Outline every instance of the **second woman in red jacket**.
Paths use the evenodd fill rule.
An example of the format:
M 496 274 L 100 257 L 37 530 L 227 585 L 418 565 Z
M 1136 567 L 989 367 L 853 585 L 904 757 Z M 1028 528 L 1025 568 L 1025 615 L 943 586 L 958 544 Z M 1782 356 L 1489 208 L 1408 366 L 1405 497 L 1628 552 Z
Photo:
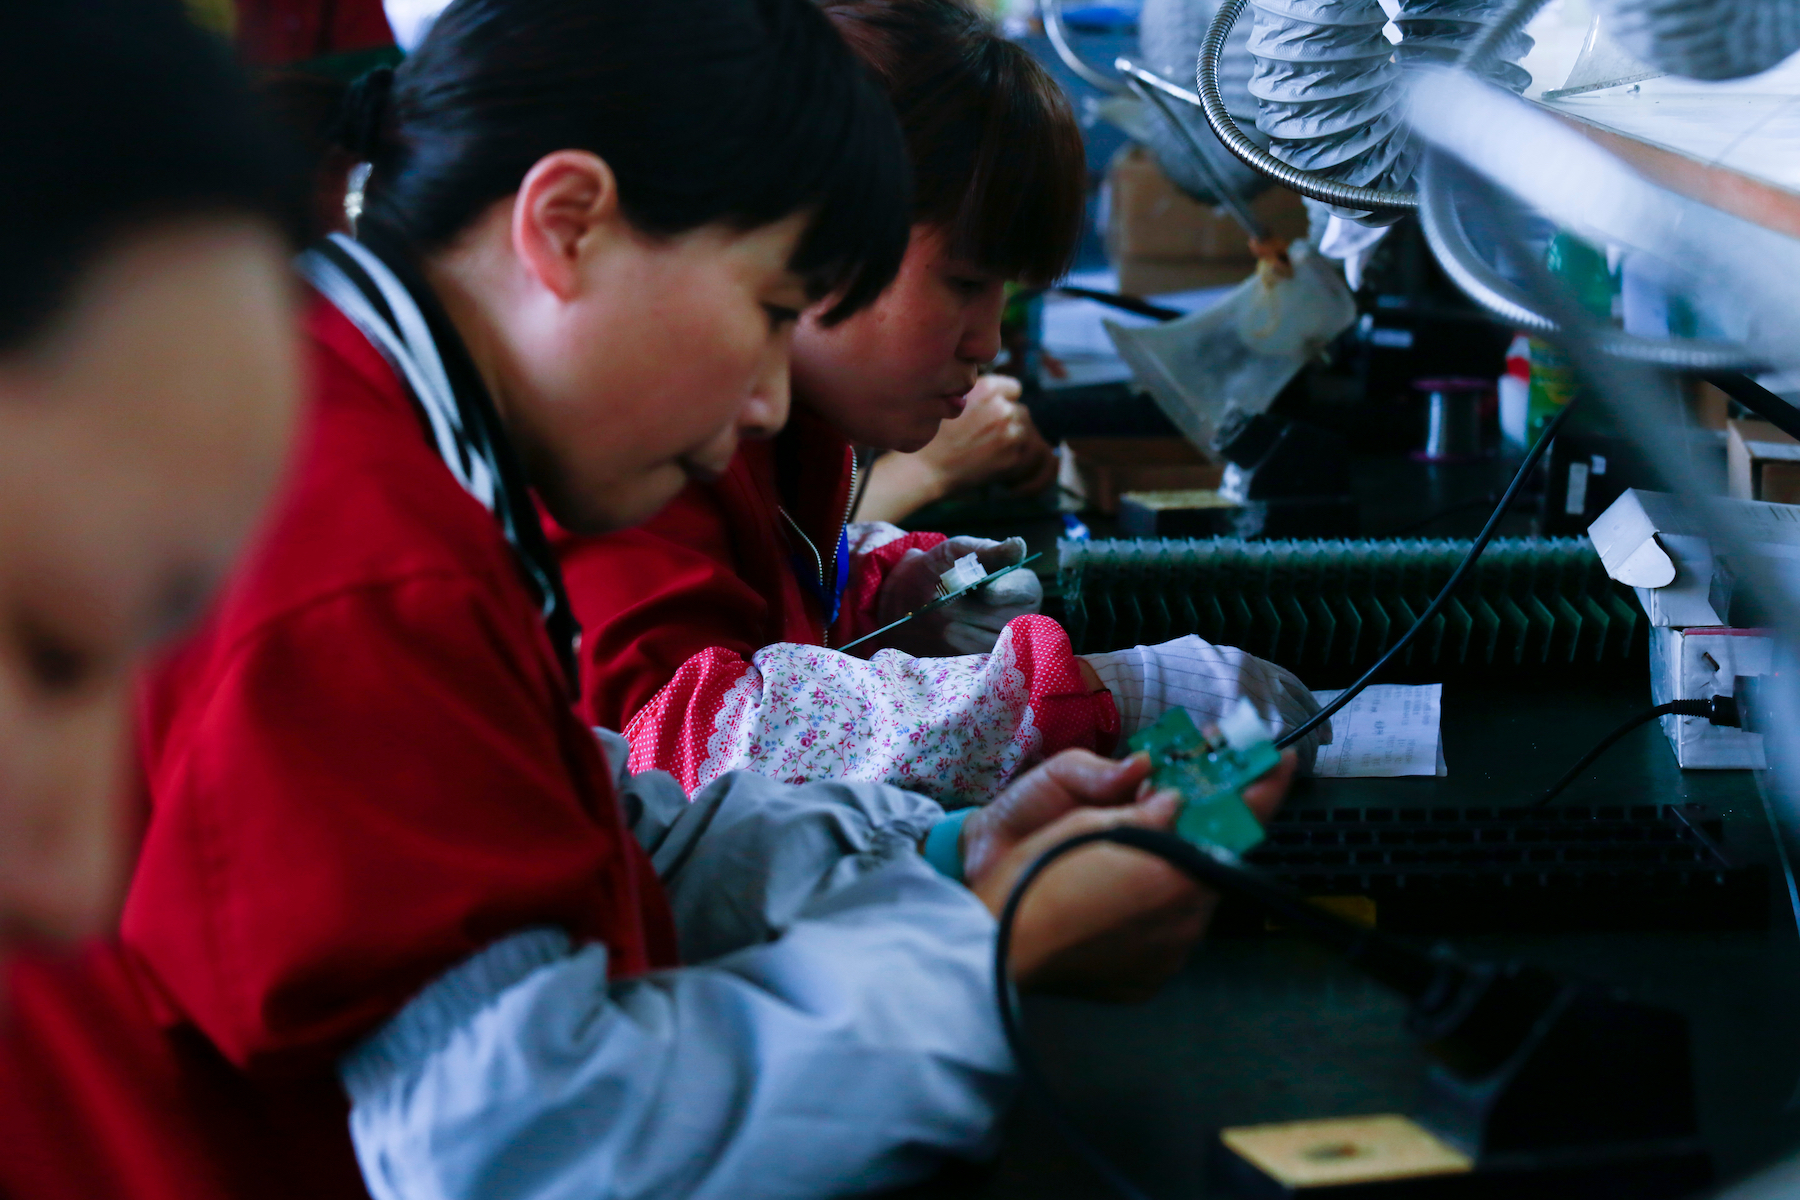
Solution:
M 721 481 L 693 486 L 642 528 L 592 539 L 551 531 L 583 632 L 584 715 L 595 725 L 626 731 L 634 769 L 667 769 L 691 790 L 732 769 L 750 769 L 793 782 L 834 776 L 891 782 L 954 803 L 983 802 L 1020 768 L 1068 746 L 1104 751 L 1171 705 L 1214 719 L 1248 696 L 1279 731 L 1317 711 L 1309 692 L 1290 674 L 1241 652 L 1192 640 L 1079 660 L 1060 626 L 1036 613 L 1041 591 L 1024 571 L 850 655 L 831 651 L 930 600 L 940 574 L 971 551 L 990 569 L 1023 556 L 1023 546 L 849 522 L 857 480 L 851 444 L 915 452 L 961 411 L 982 366 L 998 354 L 1005 283 L 1050 284 L 1063 273 L 1081 231 L 1086 167 L 1079 129 L 1059 83 L 962 0 L 823 0 L 824 11 L 889 93 L 905 136 L 915 184 L 910 241 L 898 277 L 870 308 L 840 323 L 828 302 L 804 316 L 794 339 L 792 416 L 778 438 L 744 446 Z

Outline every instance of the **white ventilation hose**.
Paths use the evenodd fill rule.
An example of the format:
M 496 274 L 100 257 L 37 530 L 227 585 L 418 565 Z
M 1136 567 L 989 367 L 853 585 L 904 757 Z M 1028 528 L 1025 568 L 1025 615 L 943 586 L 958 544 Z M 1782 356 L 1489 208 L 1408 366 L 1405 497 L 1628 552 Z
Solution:
M 1250 89 L 1259 101 L 1258 127 L 1269 137 L 1271 154 L 1294 167 L 1349 186 L 1398 191 L 1408 186 L 1416 163 L 1399 106 L 1399 62 L 1455 60 L 1494 21 L 1505 0 L 1400 0 L 1394 21 L 1402 36 L 1397 51 L 1384 32 L 1389 15 L 1376 0 L 1254 0 L 1249 50 L 1257 62 Z M 1532 41 L 1520 31 L 1506 37 L 1489 58 L 1486 74 L 1497 83 L 1522 92 L 1530 77 L 1515 62 L 1529 50 Z M 1369 211 L 1336 203 L 1340 215 L 1367 219 Z
M 1250 197 L 1270 186 L 1267 177 L 1228 154 L 1213 136 L 1200 109 L 1179 103 L 1167 106 L 1182 128 L 1176 129 L 1158 112 L 1149 115 L 1147 144 L 1165 172 L 1180 188 L 1204 203 L 1219 203 L 1212 182 L 1194 161 L 1189 138 L 1208 152 L 1208 164 L 1239 196 Z M 1144 0 L 1139 19 L 1140 64 L 1170 81 L 1186 84 L 1208 27 L 1218 7 L 1218 0 Z M 1219 86 L 1224 105 L 1241 126 L 1254 128 L 1259 104 L 1248 88 L 1255 64 L 1248 51 L 1249 23 L 1241 21 L 1226 40 L 1219 66 Z
M 1800 0 L 1595 0 L 1606 21 L 1608 34 L 1648 66 L 1677 75 L 1703 80 L 1724 80 L 1756 74 L 1773 67 L 1800 48 Z

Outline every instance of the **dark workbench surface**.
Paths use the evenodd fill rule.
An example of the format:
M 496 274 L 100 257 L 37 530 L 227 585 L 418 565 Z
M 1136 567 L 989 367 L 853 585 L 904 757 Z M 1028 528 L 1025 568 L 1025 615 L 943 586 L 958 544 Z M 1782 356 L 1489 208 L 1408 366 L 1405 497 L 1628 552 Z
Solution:
M 1296 937 L 1208 940 L 1185 971 L 1148 1004 L 1122 1007 L 1036 997 L 1026 1002 L 1027 1029 L 1080 1125 L 1155 1199 L 1201 1196 L 1203 1160 L 1217 1127 L 1334 1115 L 1408 1111 L 1424 1070 L 1423 1058 L 1402 1027 L 1403 1007 L 1385 991 Z M 1727 809 L 1732 853 L 1771 861 L 1771 918 L 1766 933 L 1595 933 L 1455 939 L 1467 955 L 1524 957 L 1555 970 L 1616 983 L 1636 997 L 1678 1008 L 1692 1020 L 1703 1131 L 1723 1180 L 1743 1176 L 1800 1145 L 1800 938 L 1761 802 L 1749 772 L 1681 772 L 1660 730 L 1652 724 L 1629 735 L 1562 797 L 1569 804 L 1701 801 Z M 1449 680 L 1444 687 L 1445 778 L 1301 781 L 1288 803 L 1306 807 L 1493 806 L 1522 802 L 1547 785 L 1605 733 L 1650 703 L 1647 677 L 1569 682 Z M 1407 536 L 1471 537 L 1517 464 L 1497 459 L 1450 465 L 1383 458 L 1356 460 L 1351 471 L 1364 536 L 1391 535 L 1437 513 L 1447 514 Z M 1108 1195 L 1027 1096 L 1010 1117 L 998 1163 L 965 1176 L 955 1171 L 908 1195 L 1043 1199 Z M 945 532 L 1026 536 L 1032 550 L 1053 550 L 1062 520 L 1013 510 L 985 522 L 967 510 Z M 1501 528 L 1504 536 L 1530 534 L 1528 503 Z M 1117 536 L 1109 518 L 1083 514 L 1095 537 Z M 1049 609 L 1055 611 L 1053 554 L 1038 565 L 1052 585 Z
M 1408 1110 L 1423 1073 L 1423 1058 L 1402 1028 L 1403 1006 L 1387 992 L 1296 937 L 1209 940 L 1182 974 L 1146 1005 L 1111 1006 L 1037 997 L 1026 1002 L 1028 1031 L 1080 1125 L 1153 1197 L 1201 1196 L 1203 1157 L 1217 1127 L 1312 1117 Z M 1467 955 L 1523 957 L 1558 971 L 1616 983 L 1636 997 L 1678 1008 L 1693 1022 L 1703 1131 L 1724 1179 L 1742 1176 L 1800 1143 L 1800 948 L 1785 882 L 1775 866 L 1767 932 L 1718 934 L 1624 933 L 1459 938 Z M 1443 728 L 1448 777 L 1303 781 L 1289 802 L 1299 806 L 1497 805 L 1518 802 L 1545 785 L 1611 727 L 1649 704 L 1646 681 L 1619 681 L 1548 693 L 1524 684 L 1445 684 Z M 1735 848 L 1774 860 L 1773 845 L 1751 775 L 1746 772 L 1680 772 L 1658 728 L 1646 725 L 1622 742 L 1564 797 L 1568 804 L 1701 800 L 1728 809 Z M 1010 1117 L 998 1163 L 966 1180 L 953 1171 L 919 1194 L 1035 1198 L 1107 1195 L 1027 1097 Z

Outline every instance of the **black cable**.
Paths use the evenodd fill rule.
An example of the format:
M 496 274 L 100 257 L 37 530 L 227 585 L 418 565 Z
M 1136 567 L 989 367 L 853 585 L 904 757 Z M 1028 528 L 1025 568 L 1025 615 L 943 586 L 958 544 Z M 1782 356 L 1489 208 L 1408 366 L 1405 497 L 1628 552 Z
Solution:
M 1514 498 L 1546 451 L 1574 406 L 1572 402 L 1563 407 L 1547 425 L 1525 457 L 1492 513 L 1465 556 L 1439 593 L 1412 625 L 1361 677 L 1305 722 L 1279 739 L 1275 745 L 1284 749 L 1305 737 L 1351 701 L 1392 661 L 1447 604 L 1455 591 L 1487 546 Z
M 1088 300 L 1123 311 L 1163 321 L 1175 320 L 1187 314 L 1182 310 L 1154 304 L 1134 296 L 1072 286 L 1061 285 L 1052 289 L 1068 296 Z
M 1086 844 L 1112 840 L 1113 829 L 1073 837 L 1045 852 L 1026 869 L 1013 888 L 999 917 L 994 954 L 994 980 L 996 1001 L 1004 1036 L 1013 1055 L 1022 1081 L 1041 1104 L 1060 1133 L 1097 1175 L 1125 1200 L 1148 1200 L 1148 1195 L 1139 1189 L 1082 1133 L 1050 1087 L 1021 1030 L 1009 970 L 1011 941 L 1017 911 L 1028 887 L 1054 860 Z
M 1085 1136 L 1052 1091 L 1034 1053 L 1024 1037 L 1009 977 L 1010 950 L 1016 915 L 1028 888 L 1055 860 L 1086 845 L 1108 841 L 1155 855 L 1218 891 L 1245 896 L 1288 925 L 1320 941 L 1375 978 L 1415 1002 L 1431 996 L 1454 997 L 1468 970 L 1448 954 L 1421 949 L 1376 929 L 1353 922 L 1313 905 L 1300 893 L 1247 866 L 1227 852 L 1202 849 L 1171 833 L 1126 826 L 1076 836 L 1056 845 L 1036 859 L 1020 876 L 1000 913 L 993 960 L 995 995 L 1003 1032 L 1023 1082 L 1073 1149 L 1115 1192 L 1129 1200 L 1147 1200 L 1147 1196 Z
M 1719 372 L 1702 377 L 1760 418 L 1776 426 L 1790 436 L 1800 439 L 1800 411 L 1777 394 L 1763 387 L 1744 374 L 1735 372 Z
M 1705 699 L 1673 701 L 1653 707 L 1631 718 L 1607 735 L 1584 755 L 1550 787 L 1527 807 L 1534 808 L 1546 807 L 1603 754 L 1626 735 L 1642 725 L 1666 715 L 1707 717 L 1713 725 L 1736 727 L 1740 724 L 1737 705 L 1734 697 L 1721 695 Z

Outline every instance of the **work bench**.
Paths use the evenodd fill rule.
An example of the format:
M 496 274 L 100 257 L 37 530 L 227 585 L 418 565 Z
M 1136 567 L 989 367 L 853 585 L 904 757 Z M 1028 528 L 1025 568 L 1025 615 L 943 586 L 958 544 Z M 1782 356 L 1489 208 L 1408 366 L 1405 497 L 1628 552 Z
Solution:
M 1297 936 L 1278 933 L 1208 939 L 1180 975 L 1146 1004 L 1116 1005 L 1035 996 L 1024 1003 L 1028 1034 L 1078 1125 L 1153 1198 L 1204 1196 L 1205 1156 L 1220 1127 L 1330 1116 L 1409 1111 L 1427 1063 L 1403 1026 L 1404 1005 L 1387 991 Z M 1661 731 L 1651 724 L 1629 735 L 1559 802 L 1569 804 L 1705 802 L 1728 815 L 1734 854 L 1770 864 L 1769 921 L 1764 931 L 1558 933 L 1448 938 L 1467 958 L 1522 958 L 1563 974 L 1603 981 L 1686 1014 L 1691 1021 L 1702 1131 L 1722 1180 L 1734 1180 L 1782 1156 L 1800 1137 L 1800 948 L 1788 882 L 1751 772 L 1680 771 Z M 1493 806 L 1524 803 L 1612 727 L 1646 705 L 1646 681 L 1616 679 L 1547 690 L 1532 684 L 1446 683 L 1441 725 L 1449 774 L 1442 778 L 1302 780 L 1287 801 L 1290 808 Z M 1023 1096 L 1008 1120 L 998 1160 L 979 1171 L 952 1170 L 915 1195 L 1042 1199 L 1107 1195 L 1031 1097 Z

